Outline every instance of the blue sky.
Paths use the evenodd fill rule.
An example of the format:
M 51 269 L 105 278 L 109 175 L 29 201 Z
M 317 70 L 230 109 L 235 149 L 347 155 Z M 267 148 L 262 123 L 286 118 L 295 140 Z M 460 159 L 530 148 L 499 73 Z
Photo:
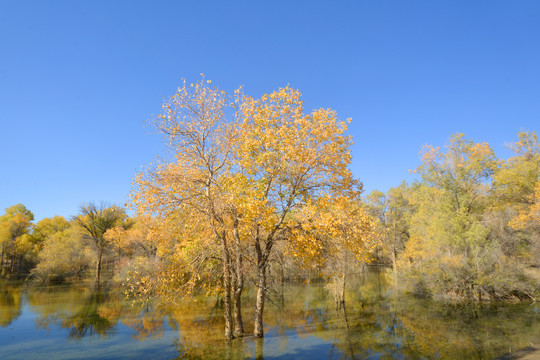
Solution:
M 413 177 L 407 172 L 419 164 L 418 152 L 425 143 L 443 146 L 453 132 L 462 132 L 475 141 L 488 141 L 500 157 L 510 156 L 504 145 L 515 140 L 519 129 L 538 130 L 540 113 L 540 2 L 534 1 L 202 1 L 0 1 L 0 209 L 23 202 L 39 219 L 56 215 L 73 216 L 84 201 L 106 201 L 119 204 L 125 203 L 134 175 L 164 152 L 160 138 L 142 123 L 159 111 L 163 99 L 173 93 L 183 78 L 196 82 L 202 72 L 217 86 L 229 91 L 241 85 L 254 97 L 288 84 L 301 90 L 307 109 L 320 107 L 336 109 L 341 118 L 352 118 L 350 131 L 354 139 L 352 171 L 364 182 L 366 190 L 385 190 Z

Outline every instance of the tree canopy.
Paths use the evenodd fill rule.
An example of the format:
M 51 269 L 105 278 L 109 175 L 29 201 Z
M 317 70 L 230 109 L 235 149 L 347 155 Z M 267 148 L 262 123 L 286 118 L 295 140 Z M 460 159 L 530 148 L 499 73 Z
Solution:
M 357 251 L 359 258 L 366 259 L 364 252 L 369 250 L 371 220 L 361 207 L 349 214 L 359 223 L 349 226 L 339 226 L 330 219 L 338 220 L 337 213 L 344 210 L 343 202 L 359 202 L 362 187 L 349 170 L 351 138 L 346 135 L 347 123 L 338 119 L 334 110 L 320 109 L 305 114 L 299 91 L 286 87 L 256 99 L 246 96 L 238 89 L 231 97 L 223 91 L 210 87 L 204 79 L 195 85 L 184 84 L 162 107 L 163 111 L 154 120 L 153 125 L 165 135 L 166 143 L 171 146 L 176 161 L 160 164 L 154 169 L 138 176 L 132 198 L 133 204 L 141 215 L 155 215 L 165 223 L 173 217 L 180 226 L 177 247 L 184 248 L 196 244 L 208 244 L 220 248 L 225 309 L 226 337 L 232 338 L 231 296 L 234 296 L 234 307 L 239 310 L 244 276 L 243 259 L 252 258 L 257 286 L 257 305 L 255 311 L 254 335 L 263 337 L 262 321 L 268 268 L 274 246 L 279 242 L 288 242 L 292 248 L 302 246 L 310 250 L 300 253 L 305 256 L 314 255 L 325 242 L 318 242 L 322 237 L 311 236 L 317 229 L 332 228 L 337 237 L 341 231 L 348 247 Z M 235 333 L 240 336 L 243 327 L 239 312 L 235 312 Z M 349 236 L 353 231 L 356 237 Z

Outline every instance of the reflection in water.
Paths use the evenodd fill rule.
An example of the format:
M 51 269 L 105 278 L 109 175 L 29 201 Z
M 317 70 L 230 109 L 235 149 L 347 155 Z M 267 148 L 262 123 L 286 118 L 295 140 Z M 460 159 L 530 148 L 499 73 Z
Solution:
M 443 303 L 408 297 L 395 298 L 387 290 L 386 277 L 373 271 L 365 278 L 356 280 L 346 295 L 347 301 L 345 306 L 336 308 L 334 299 L 328 295 L 323 286 L 313 285 L 309 287 L 289 285 L 285 295 L 285 306 L 277 306 L 278 300 L 272 303 L 266 316 L 267 336 L 262 343 L 255 342 L 250 338 L 244 339 L 243 352 L 232 351 L 234 341 L 230 344 L 207 340 L 212 338 L 207 327 L 203 336 L 188 338 L 179 346 L 180 358 L 263 358 L 285 358 L 326 359 L 342 358 L 407 359 L 431 358 L 450 359 L 492 359 L 505 353 L 540 341 L 540 312 L 538 306 L 533 304 L 480 304 L 476 303 L 462 304 Z M 219 336 L 223 326 L 214 328 L 214 336 Z M 220 347 L 221 353 L 215 350 Z
M 0 327 L 7 327 L 17 318 L 21 315 L 21 309 L 22 305 L 21 300 L 21 292 L 20 287 L 15 284 L 0 280 Z
M 69 338 L 74 339 L 81 339 L 84 337 L 94 335 L 100 335 L 105 338 L 108 332 L 113 329 L 122 313 L 122 307 L 115 298 L 111 297 L 108 293 L 97 289 L 89 290 L 82 288 L 71 288 L 62 287 L 56 288 L 29 289 L 29 303 L 33 309 L 39 316 L 36 320 L 37 326 L 45 329 L 49 329 L 53 326 L 69 329 Z
M 489 303 L 451 304 L 407 297 L 395 298 L 388 290 L 384 273 L 368 272 L 365 276 L 352 281 L 346 296 L 346 306 L 337 306 L 322 284 L 302 285 L 289 284 L 284 291 L 269 300 L 265 321 L 267 331 L 264 340 L 255 340 L 250 336 L 228 342 L 222 341 L 223 319 L 214 298 L 199 297 L 191 301 L 165 307 L 147 305 L 142 308 L 127 303 L 120 292 L 93 291 L 82 287 L 29 288 L 23 289 L 3 282 L 0 292 L 0 352 L 0 358 L 12 356 L 16 348 L 20 357 L 32 358 L 37 356 L 47 341 L 55 342 L 47 351 L 52 352 L 48 357 L 71 358 L 74 353 L 61 353 L 69 346 L 72 352 L 84 346 L 102 349 L 102 353 L 89 353 L 86 358 L 125 358 L 130 350 L 130 358 L 154 357 L 198 359 L 288 358 L 303 359 L 379 358 L 402 359 L 433 358 L 448 359 L 490 359 L 540 341 L 540 312 L 537 304 L 499 304 Z M 21 346 L 17 347 L 16 340 L 4 340 L 9 333 L 8 325 L 16 330 L 25 319 L 33 321 L 33 340 L 41 344 L 33 349 L 21 340 Z M 250 320 L 255 295 L 247 291 L 245 295 L 244 317 Z M 100 344 L 89 343 L 83 339 L 99 338 Z M 246 334 L 252 333 L 252 324 L 246 322 Z M 14 319 L 26 313 L 34 315 L 25 317 L 19 322 Z M 48 333 L 59 334 L 48 341 Z
M 158 309 L 152 308 L 146 304 L 141 311 L 132 317 L 124 317 L 121 322 L 135 331 L 133 338 L 134 338 L 140 341 L 144 341 L 148 339 L 155 339 L 161 337 L 166 330 L 165 321 L 166 313 Z M 134 308 L 133 310 L 138 310 L 138 308 Z
M 112 319 L 109 319 L 110 311 L 104 311 L 103 306 L 107 297 L 103 292 L 95 291 L 90 294 L 87 298 L 82 309 L 72 315 L 62 322 L 62 327 L 70 329 L 70 338 L 79 339 L 88 335 L 98 334 L 105 337 L 107 333 L 115 324 Z M 114 310 L 112 313 L 114 318 Z

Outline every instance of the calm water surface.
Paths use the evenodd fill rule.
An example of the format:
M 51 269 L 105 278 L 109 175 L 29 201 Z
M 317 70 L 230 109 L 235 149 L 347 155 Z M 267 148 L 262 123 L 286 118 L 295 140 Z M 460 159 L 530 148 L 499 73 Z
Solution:
M 124 299 L 120 290 L 97 291 L 84 287 L 31 287 L 0 281 L 0 359 L 143 359 L 210 358 L 322 359 L 492 359 L 533 343 L 540 344 L 540 308 L 538 304 L 454 304 L 404 297 L 394 297 L 388 289 L 384 274 L 373 271 L 351 283 L 345 308 L 336 308 L 333 299 L 323 285 L 287 285 L 283 290 L 271 294 L 265 310 L 266 338 L 261 342 L 248 336 L 228 344 L 222 340 L 223 325 L 222 314 L 215 297 L 202 297 L 173 306 L 159 307 L 151 305 L 135 306 Z M 244 300 L 246 331 L 250 333 L 254 294 L 248 292 Z

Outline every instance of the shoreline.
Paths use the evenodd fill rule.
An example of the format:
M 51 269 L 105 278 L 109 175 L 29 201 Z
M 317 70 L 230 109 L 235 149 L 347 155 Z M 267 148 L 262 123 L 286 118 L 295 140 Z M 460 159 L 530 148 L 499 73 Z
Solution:
M 540 344 L 530 344 L 528 347 L 522 348 L 517 351 L 513 353 L 509 353 L 497 358 L 497 360 L 509 360 L 513 359 L 530 360 L 540 360 Z

